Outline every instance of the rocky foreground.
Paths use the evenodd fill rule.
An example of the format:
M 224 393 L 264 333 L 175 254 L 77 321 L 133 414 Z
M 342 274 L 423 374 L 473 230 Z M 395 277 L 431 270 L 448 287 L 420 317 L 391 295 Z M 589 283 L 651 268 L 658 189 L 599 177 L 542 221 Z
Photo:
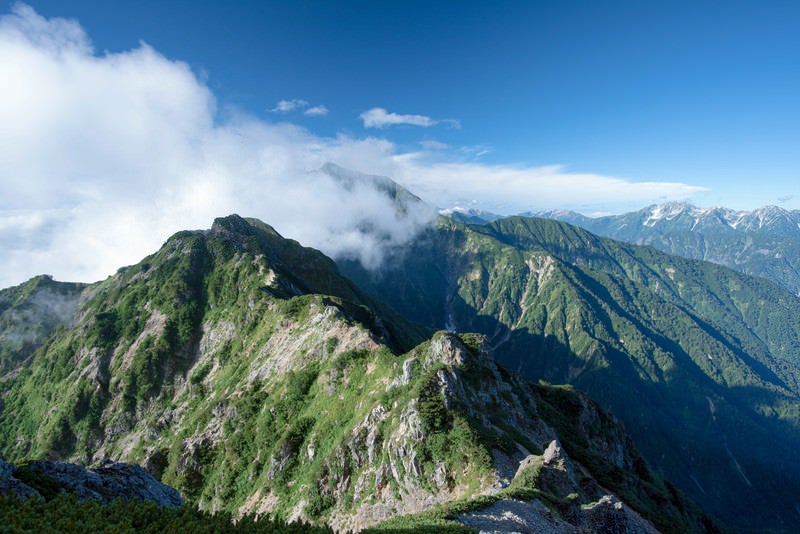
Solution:
M 51 498 L 58 494 L 73 494 L 81 502 L 92 499 L 106 505 L 118 499 L 128 502 L 132 500 L 148 501 L 163 507 L 174 508 L 185 504 L 175 489 L 159 482 L 139 466 L 108 461 L 100 466 L 88 469 L 79 465 L 63 462 L 40 461 L 17 467 L 0 459 L 0 495 L 10 495 L 22 501 L 32 498 L 42 500 Z M 480 532 L 548 532 L 560 533 L 593 532 L 628 534 L 655 534 L 659 532 L 650 523 L 613 495 L 604 495 L 599 501 L 587 506 L 574 507 L 564 519 L 538 500 L 527 501 L 514 498 L 503 498 L 484 508 L 459 515 L 454 518 L 457 523 Z M 572 489 L 578 489 L 574 474 L 574 467 L 557 441 L 553 441 L 542 456 L 531 455 L 522 462 L 514 479 L 527 477 L 531 469 L 544 470 L 544 477 L 551 484 L 566 485 Z
M 131 500 L 150 501 L 164 507 L 178 507 L 185 504 L 177 490 L 158 481 L 138 465 L 112 462 L 108 461 L 97 467 L 88 469 L 75 464 L 63 462 L 35 461 L 23 466 L 17 467 L 0 459 L 0 495 L 10 494 L 22 500 L 32 498 L 49 498 L 61 493 L 75 494 L 80 501 L 95 499 L 107 505 L 118 498 L 126 502 Z

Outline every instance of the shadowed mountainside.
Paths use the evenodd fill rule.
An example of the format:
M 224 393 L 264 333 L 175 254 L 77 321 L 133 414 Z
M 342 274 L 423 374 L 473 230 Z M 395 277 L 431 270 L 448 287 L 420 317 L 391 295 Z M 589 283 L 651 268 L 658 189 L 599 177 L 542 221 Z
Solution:
M 514 217 L 475 227 L 445 220 L 403 251 L 381 273 L 368 272 L 351 262 L 339 262 L 344 273 L 410 319 L 431 326 L 484 333 L 498 361 L 532 380 L 574 384 L 621 419 L 652 465 L 709 510 L 737 529 L 800 529 L 795 503 L 800 484 L 800 464 L 795 453 L 800 443 L 800 300 L 775 284 L 708 263 L 686 259 L 600 237 L 579 228 L 551 220 Z

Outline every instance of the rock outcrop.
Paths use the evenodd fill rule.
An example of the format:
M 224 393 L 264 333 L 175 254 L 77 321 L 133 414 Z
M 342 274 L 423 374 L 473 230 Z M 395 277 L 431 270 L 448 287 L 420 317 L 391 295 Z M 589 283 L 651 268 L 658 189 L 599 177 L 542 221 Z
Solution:
M 547 532 L 560 533 L 647 534 L 657 534 L 658 530 L 649 522 L 615 496 L 585 476 L 582 468 L 574 464 L 558 440 L 552 440 L 542 455 L 530 455 L 520 462 L 517 472 L 511 483 L 511 488 L 533 488 L 543 493 L 551 502 L 551 508 L 539 499 L 527 500 L 505 498 L 497 501 L 487 507 L 458 516 L 458 521 L 483 533 L 508 532 L 531 533 Z M 581 473 L 582 485 L 577 482 L 576 473 Z M 553 502 L 559 503 L 554 511 L 552 507 Z
M 35 497 L 41 497 L 38 492 L 18 479 L 14 476 L 15 468 L 12 464 L 8 464 L 4 460 L 0 459 L 0 495 L 10 495 L 21 500 L 26 500 Z
M 527 502 L 514 499 L 504 499 L 494 503 L 490 506 L 478 511 L 460 515 L 457 520 L 467 526 L 478 530 L 482 533 L 516 532 L 522 534 L 547 532 L 555 534 L 570 534 L 576 532 L 576 528 L 556 516 L 543 504 L 539 501 L 533 501 Z
M 504 499 L 478 511 L 460 515 L 457 520 L 466 526 L 477 529 L 482 534 L 490 534 L 512 532 L 522 534 L 536 534 L 544 532 L 555 534 L 586 534 L 591 533 L 614 534 L 659 534 L 657 530 L 648 522 L 622 502 L 610 496 L 606 496 L 596 503 L 581 509 L 579 521 L 570 523 L 560 518 L 539 501 L 522 501 L 514 499 Z
M 179 507 L 185 503 L 176 490 L 158 481 L 138 465 L 112 462 L 108 461 L 99 466 L 88 469 L 76 464 L 61 462 L 35 461 L 19 468 L 0 460 L 0 494 L 10 494 L 22 500 L 30 498 L 41 498 L 60 493 L 76 494 L 80 501 L 94 499 L 107 504 L 117 499 L 151 501 L 163 507 Z

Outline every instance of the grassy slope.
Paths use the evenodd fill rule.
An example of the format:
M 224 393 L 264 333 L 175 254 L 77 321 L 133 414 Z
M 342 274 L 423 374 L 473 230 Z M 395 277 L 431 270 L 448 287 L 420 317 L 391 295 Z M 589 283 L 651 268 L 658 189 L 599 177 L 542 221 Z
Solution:
M 706 263 L 672 257 L 649 248 L 624 245 L 554 221 L 512 218 L 473 228 L 445 221 L 379 278 L 366 276 L 352 265 L 343 265 L 345 272 L 412 319 L 440 326 L 453 319 L 459 328 L 488 334 L 499 360 L 530 379 L 577 385 L 621 418 L 653 464 L 704 505 L 740 528 L 797 523 L 790 501 L 798 488 L 800 465 L 794 452 L 800 441 L 798 372 L 800 301 L 773 284 Z
M 397 318 L 372 312 L 381 308 L 338 274 L 330 259 L 282 238 L 266 225 L 234 217 L 218 220 L 211 232 L 182 232 L 172 237 L 158 253 L 88 289 L 88 299 L 75 317 L 75 326 L 48 339 L 1 392 L 5 403 L 0 418 L 0 448 L 9 461 L 47 457 L 91 462 L 104 456 L 141 463 L 202 507 L 233 512 L 268 512 L 280 520 L 301 517 L 346 525 L 349 516 L 381 506 L 390 513 L 407 512 L 420 491 L 434 501 L 478 498 L 492 483 L 491 449 L 540 452 L 545 445 L 533 430 L 542 426 L 541 413 L 569 435 L 569 421 L 559 415 L 564 398 L 547 394 L 548 387 L 533 388 L 507 373 L 487 382 L 487 363 L 457 364 L 444 362 L 435 349 L 452 338 L 442 334 L 408 351 L 427 331 Z M 656 521 L 698 531 L 703 517 L 646 469 L 633 478 L 624 478 L 601 458 L 588 455 L 586 443 L 566 435 L 565 447 L 599 483 L 632 500 L 633 506 Z M 449 376 L 467 392 L 450 406 L 439 382 Z M 511 487 L 523 496 L 543 497 L 539 488 Z M 509 413 L 516 413 L 521 425 L 502 426 Z M 473 338 L 464 338 L 470 353 L 478 350 Z M 563 494 L 546 497 L 560 506 Z M 501 394 L 512 383 L 515 393 Z

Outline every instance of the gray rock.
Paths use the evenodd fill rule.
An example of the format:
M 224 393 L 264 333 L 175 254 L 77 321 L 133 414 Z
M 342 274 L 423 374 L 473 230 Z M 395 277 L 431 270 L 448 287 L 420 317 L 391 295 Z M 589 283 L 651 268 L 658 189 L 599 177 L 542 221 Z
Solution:
M 107 462 L 91 471 L 100 476 L 104 489 L 111 492 L 115 497 L 121 497 L 126 500 L 135 499 L 152 501 L 162 507 L 178 507 L 185 504 L 177 490 L 160 482 L 149 474 L 140 465 L 120 463 Z
M 433 339 L 425 363 L 425 367 L 428 368 L 440 363 L 450 366 L 459 366 L 464 364 L 469 359 L 469 355 L 463 344 L 458 340 L 457 336 L 451 333 L 445 333 Z
M 481 534 L 510 533 L 530 534 L 541 533 L 566 534 L 575 533 L 578 529 L 554 515 L 544 504 L 537 500 L 527 502 L 514 499 L 502 499 L 481 510 L 458 516 L 457 521 L 469 527 L 479 530 Z
M 581 514 L 587 528 L 592 532 L 601 532 L 607 534 L 659 534 L 654 526 L 617 498 L 607 494 L 596 503 L 583 509 Z
M 574 475 L 574 468 L 572 463 L 558 440 L 552 440 L 543 454 L 543 470 L 542 477 L 548 490 L 557 496 L 562 498 L 570 493 L 578 491 L 578 484 Z
M 37 497 L 41 498 L 41 495 L 35 490 L 14 477 L 14 466 L 5 462 L 4 460 L 0 459 L 0 495 L 10 495 L 21 500 L 26 500 L 33 497 Z
M 176 490 L 158 481 L 138 465 L 118 463 L 108 461 L 96 468 L 88 469 L 75 464 L 59 462 L 36 461 L 28 464 L 28 470 L 49 478 L 60 488 L 60 492 L 76 494 L 81 501 L 95 499 L 107 504 L 117 499 L 151 501 L 163 507 L 177 507 L 185 503 Z M 21 499 L 25 499 L 41 494 L 13 477 L 13 466 L 0 460 L 0 493 L 11 493 Z
M 457 521 L 469 527 L 479 530 L 482 534 L 509 533 L 532 534 L 536 533 L 581 534 L 658 534 L 657 530 L 646 520 L 615 497 L 608 495 L 603 497 L 596 503 L 581 510 L 580 518 L 573 523 L 560 518 L 538 500 L 524 501 L 513 499 L 502 499 L 483 509 L 458 516 Z

